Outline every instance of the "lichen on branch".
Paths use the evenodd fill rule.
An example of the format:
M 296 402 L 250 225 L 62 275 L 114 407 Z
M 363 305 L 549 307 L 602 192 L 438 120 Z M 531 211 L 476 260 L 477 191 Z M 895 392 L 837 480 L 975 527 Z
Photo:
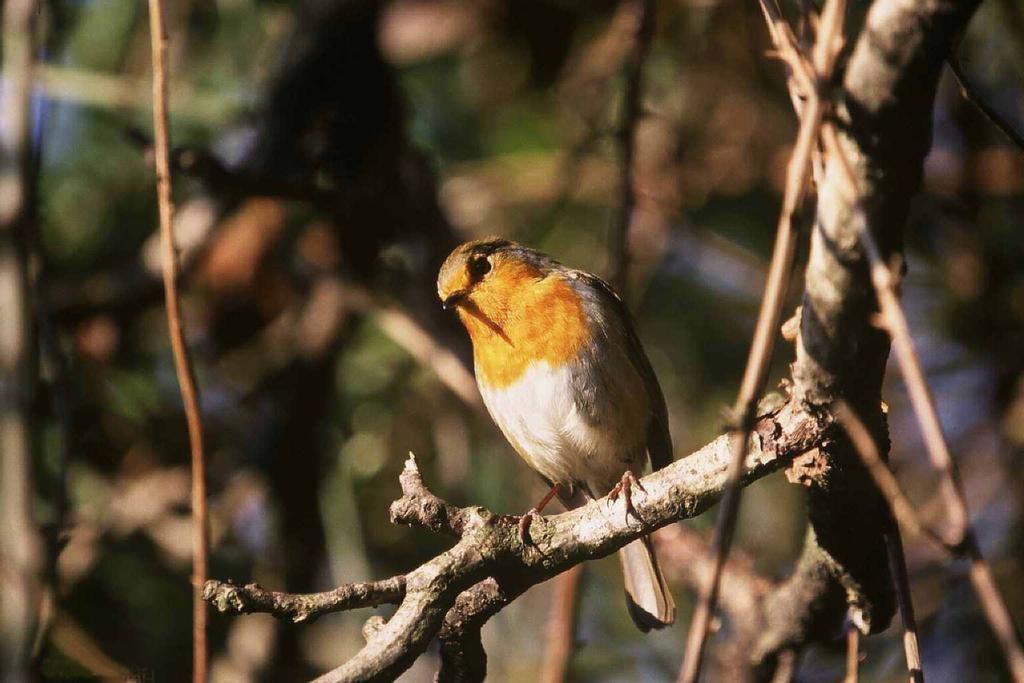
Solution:
M 583 561 L 608 555 L 635 539 L 667 524 L 696 516 L 711 507 L 721 495 L 731 454 L 729 436 L 725 434 L 688 456 L 642 479 L 643 489 L 635 492 L 632 502 L 637 515 L 627 514 L 625 499 L 603 498 L 566 513 L 536 519 L 527 544 L 518 535 L 517 519 L 478 507 L 457 507 L 442 500 L 427 488 L 414 456 L 410 455 L 400 476 L 403 496 L 391 506 L 392 521 L 424 528 L 459 539 L 453 547 L 405 575 L 381 581 L 347 584 L 321 594 L 291 594 L 271 592 L 255 584 L 241 586 L 212 581 L 204 587 L 204 597 L 225 613 L 265 612 L 292 621 L 304 621 L 325 613 L 396 602 L 399 609 L 385 624 L 375 623 L 364 648 L 345 664 L 319 679 L 325 681 L 388 680 L 403 672 L 436 636 L 442 641 L 443 676 L 458 678 L 468 669 L 482 673 L 485 661 L 478 630 L 487 619 L 527 589 Z M 788 404 L 758 419 L 750 444 L 743 481 L 746 485 L 785 466 L 797 455 L 818 445 L 835 427 L 829 413 L 807 412 Z

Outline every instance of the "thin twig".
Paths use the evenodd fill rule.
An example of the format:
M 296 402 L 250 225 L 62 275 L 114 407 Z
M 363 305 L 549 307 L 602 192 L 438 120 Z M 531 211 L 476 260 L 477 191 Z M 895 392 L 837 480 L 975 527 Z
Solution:
M 927 452 L 934 466 L 943 475 L 941 488 L 955 541 L 949 543 L 970 558 L 970 579 L 992 629 L 1003 651 L 1007 666 L 1015 681 L 1024 682 L 1024 653 L 1013 620 L 999 591 L 970 524 L 965 494 L 958 467 L 950 454 L 930 389 L 925 378 L 896 289 L 897 278 L 883 260 L 875 237 L 868 228 L 863 208 L 859 207 L 856 220 L 863 248 L 869 264 L 871 280 L 875 290 L 884 327 L 890 335 L 898 364 L 923 436 Z M 824 139 L 828 153 L 835 155 L 844 174 L 851 196 L 858 196 L 858 181 L 840 146 L 834 126 L 826 126 Z
M 844 683 L 857 683 L 858 679 L 858 672 L 860 656 L 860 638 L 861 634 L 858 628 L 852 624 L 847 627 L 846 633 L 847 637 L 846 672 L 844 679 Z
M 767 283 L 742 383 L 734 410 L 737 425 L 732 434 L 733 455 L 728 476 L 728 482 L 716 523 L 713 546 L 716 554 L 716 562 L 709 582 L 702 591 L 689 631 L 683 665 L 679 675 L 679 683 L 695 683 L 699 675 L 712 615 L 717 601 L 719 582 L 731 544 L 738 514 L 742 465 L 758 401 L 766 382 L 792 267 L 796 241 L 793 225 L 794 215 L 801 204 L 808 185 L 811 158 L 826 105 L 817 90 L 811 90 L 801 117 L 801 127 L 787 171 L 787 181 Z M 828 81 L 838 53 L 837 41 L 841 40 L 846 0 L 828 0 L 814 52 L 814 66 L 823 83 Z
M 191 363 L 182 328 L 176 273 L 177 269 L 171 192 L 169 124 L 167 106 L 167 75 L 166 66 L 167 38 L 162 0 L 149 0 L 150 35 L 153 76 L 152 90 L 158 203 L 162 246 L 163 278 L 169 338 L 186 417 L 191 451 L 192 477 L 193 557 L 193 680 L 197 683 L 205 683 L 207 675 L 206 604 L 203 599 L 202 590 L 206 580 L 208 547 L 204 448 L 198 396 Z
M 636 38 L 636 11 L 628 2 L 621 2 L 608 22 L 607 27 L 584 46 L 570 60 L 557 88 L 559 101 L 580 121 L 580 130 L 573 134 L 566 148 L 557 153 L 551 193 L 552 198 L 538 215 L 531 219 L 525 242 L 537 241 L 569 204 L 578 187 L 588 154 L 595 144 L 615 135 L 619 126 L 606 120 L 604 104 L 625 59 Z M 613 279 L 615 268 L 613 261 L 609 267 L 609 280 Z
M 1001 114 L 988 104 L 966 75 L 960 62 L 957 58 L 951 56 L 946 60 L 956 79 L 963 97 L 972 104 L 1020 151 L 1024 153 L 1024 136 L 1015 129 Z
M 908 573 L 900 531 L 894 527 L 885 537 L 890 570 L 895 582 L 897 599 L 904 630 L 903 641 L 909 679 L 910 683 L 924 683 L 924 676 L 918 641 L 916 619 L 913 606 Z
M 788 70 L 787 88 L 795 111 L 801 117 L 805 101 L 814 90 L 813 73 L 798 45 L 801 44 L 784 18 L 776 0 L 760 0 L 759 4 L 774 46 L 775 55 L 786 63 Z
M 983 556 L 972 531 L 967 547 L 970 563 L 969 577 L 988 621 L 1003 651 L 1008 669 L 1013 679 L 1018 683 L 1024 683 L 1024 653 L 1021 649 L 1019 633 L 1002 597 L 988 563 Z
M 629 244 L 629 233 L 636 204 L 635 173 L 636 137 L 642 111 L 643 69 L 655 31 L 656 5 L 654 0 L 625 0 L 635 5 L 635 32 L 632 45 L 626 61 L 626 77 L 621 124 L 617 133 L 620 150 L 620 205 L 613 231 L 611 281 L 624 301 L 630 263 Z M 555 579 L 555 591 L 548 622 L 547 648 L 539 678 L 546 683 L 556 683 L 564 679 L 573 650 L 579 585 L 583 570 L 583 566 L 575 566 Z M 595 135 L 592 131 L 581 140 L 576 153 L 571 155 L 569 163 L 575 166 L 582 151 Z
M 216 606 L 219 611 L 239 614 L 258 613 L 269 613 L 278 618 L 297 623 L 311 621 L 324 614 L 384 604 L 397 604 L 405 597 L 405 576 L 396 576 L 386 580 L 347 584 L 330 591 L 304 594 L 291 594 L 267 590 L 258 584 L 252 583 L 241 586 L 232 583 L 213 580 L 208 581 L 202 591 L 204 600 Z
M 635 515 L 626 515 L 626 500 L 603 498 L 562 514 L 539 518 L 531 529 L 531 544 L 523 544 L 518 531 L 518 519 L 495 514 L 479 507 L 459 508 L 440 499 L 426 488 L 413 457 L 408 460 L 400 478 L 403 495 L 390 509 L 392 522 L 414 525 L 459 538 L 450 549 L 405 575 L 405 595 L 393 616 L 381 629 L 376 628 L 363 649 L 342 666 L 321 678 L 326 681 L 392 680 L 407 669 L 444 627 L 448 644 L 457 649 L 460 632 L 475 638 L 476 665 L 482 670 L 479 628 L 487 619 L 529 588 L 591 558 L 609 554 L 630 542 L 676 520 L 700 515 L 718 501 L 726 483 L 726 471 L 731 455 L 727 434 L 686 457 L 642 478 L 644 494 L 632 497 Z M 747 460 L 744 485 L 786 466 L 795 457 L 829 438 L 834 426 L 830 414 L 808 413 L 791 401 L 776 412 L 758 419 L 756 442 Z M 473 586 L 489 586 L 497 590 L 466 601 Z M 463 613 L 450 620 L 453 608 Z M 225 601 L 225 609 L 235 609 L 231 601 Z M 271 601 L 268 612 L 276 609 Z
M 955 544 L 943 540 L 940 535 L 925 526 L 888 469 L 881 461 L 873 441 L 864 425 L 848 406 L 839 405 L 836 414 L 889 504 L 900 524 L 929 541 L 933 547 L 953 558 L 968 558 L 971 564 L 970 578 L 991 626 L 1004 651 L 1008 666 L 1015 679 L 1020 681 L 1020 646 L 1011 617 L 1002 599 L 988 565 L 981 554 L 970 526 L 961 543 Z M 913 612 L 909 600 L 909 585 L 906 578 L 902 547 L 897 536 L 895 541 L 887 537 L 893 574 L 897 581 L 897 594 L 905 629 L 904 642 L 911 681 L 923 681 Z M 906 605 L 901 597 L 901 593 L 907 596 Z M 899 565 L 903 565 L 902 574 Z
M 777 584 L 754 572 L 752 559 L 737 551 L 731 554 L 723 570 L 719 590 L 719 608 L 726 617 L 734 635 L 730 643 L 728 652 L 719 658 L 722 665 L 715 675 L 724 680 L 750 680 L 754 667 L 753 658 L 748 656 L 753 645 L 771 627 L 767 619 L 765 598 L 770 591 L 778 588 Z M 713 570 L 716 556 L 711 545 L 710 534 L 706 534 L 684 524 L 674 524 L 666 527 L 651 536 L 669 583 L 687 586 L 696 591 L 706 584 Z
M 611 281 L 624 300 L 630 262 L 629 249 L 629 232 L 636 203 L 634 180 L 636 135 L 642 111 L 643 68 L 654 35 L 656 6 L 654 0 L 625 0 L 634 4 L 635 31 L 631 48 L 626 61 L 626 77 L 621 124 L 617 133 L 620 150 L 620 206 L 613 228 Z M 540 674 L 540 681 L 555 683 L 564 679 L 573 650 L 578 589 L 583 570 L 582 566 L 575 566 L 555 579 L 555 591 L 548 623 L 547 649 Z M 572 167 L 576 166 L 582 151 L 594 138 L 594 131 L 590 131 L 569 155 L 568 162 Z
M 851 442 L 879 490 L 888 503 L 893 515 L 900 525 L 915 536 L 923 538 L 944 553 L 953 552 L 954 547 L 921 521 L 913 505 L 901 489 L 891 470 L 883 460 L 870 433 L 859 417 L 847 403 L 840 401 L 835 404 L 834 413 L 849 437 Z
M 152 106 L 145 94 L 145 83 L 130 76 L 49 63 L 38 65 L 38 82 L 47 100 L 67 102 L 81 106 L 90 106 L 106 110 L 121 109 L 146 109 Z M 176 117 L 209 128 L 226 125 L 235 118 L 237 112 L 244 110 L 245 104 L 230 91 L 186 88 L 176 83 L 168 105 Z
M 627 62 L 627 71 L 621 127 L 618 132 L 621 159 L 620 172 L 620 187 L 621 203 L 613 230 L 614 249 L 613 253 L 612 284 L 622 292 L 628 277 L 629 261 L 628 238 L 636 205 L 635 180 L 635 144 L 638 125 L 641 117 L 644 63 L 654 34 L 655 16 L 656 9 L 654 0 L 627 0 L 636 3 L 636 35 Z
M 568 667 L 574 648 L 576 616 L 578 601 L 578 591 L 584 567 L 581 563 L 556 577 L 547 627 L 545 655 L 538 678 L 541 683 L 560 683 L 565 680 Z
M 336 283 L 341 299 L 340 305 L 371 316 L 381 331 L 425 368 L 432 370 L 438 379 L 469 408 L 481 413 L 485 410 L 477 385 L 472 373 L 454 352 L 447 348 L 437 335 L 428 330 L 405 309 L 375 294 L 372 290 L 353 280 L 339 278 Z
M 455 353 L 445 346 L 419 322 L 402 308 L 395 306 L 379 306 L 374 313 L 374 318 L 381 331 L 402 348 L 424 367 L 432 370 L 439 380 L 468 407 L 482 414 L 485 410 L 477 385 L 471 372 Z
M 796 679 L 797 651 L 793 648 L 787 648 L 778 653 L 775 671 L 772 677 L 772 683 L 793 683 Z
M 942 552 L 952 554 L 956 550 L 945 543 L 941 537 L 923 524 L 909 500 L 903 492 L 888 466 L 882 459 L 868 429 L 849 405 L 841 401 L 834 408 L 835 415 L 846 431 L 854 447 L 879 490 L 883 494 L 896 521 L 916 535 L 923 537 Z M 897 600 L 904 629 L 904 647 L 910 683 L 923 683 L 924 679 L 917 634 L 917 629 L 901 535 L 898 527 L 894 526 L 885 536 L 890 571 L 895 583 Z
M 30 655 L 39 620 L 40 576 L 43 555 L 34 513 L 33 432 L 30 409 L 34 391 L 34 356 L 37 342 L 29 302 L 29 272 L 25 242 L 31 216 L 30 178 L 31 100 L 33 79 L 36 3 L 32 0 L 8 0 L 3 7 L 2 37 L 3 95 L 0 99 L 0 495 L 0 514 L 5 528 L 0 538 L 0 678 L 7 680 L 31 680 Z

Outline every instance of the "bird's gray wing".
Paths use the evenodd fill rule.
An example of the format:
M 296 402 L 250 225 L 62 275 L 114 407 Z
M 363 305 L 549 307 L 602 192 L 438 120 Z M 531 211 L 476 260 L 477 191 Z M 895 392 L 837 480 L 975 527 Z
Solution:
M 620 327 L 624 332 L 629 358 L 642 379 L 648 396 L 651 413 L 647 429 L 647 448 L 653 471 L 669 465 L 673 460 L 673 448 L 669 429 L 666 404 L 657 378 L 635 330 L 635 322 L 625 305 L 608 283 L 596 276 L 582 271 L 570 270 L 568 276 L 586 287 L 588 291 L 600 298 L 604 308 L 619 318 Z

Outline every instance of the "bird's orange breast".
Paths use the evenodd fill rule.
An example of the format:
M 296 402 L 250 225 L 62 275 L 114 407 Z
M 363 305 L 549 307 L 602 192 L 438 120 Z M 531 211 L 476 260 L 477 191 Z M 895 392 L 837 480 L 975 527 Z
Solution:
M 590 336 L 582 301 L 571 286 L 559 276 L 549 276 L 538 280 L 534 272 L 525 268 L 507 274 L 475 292 L 468 304 L 460 309 L 460 316 L 473 342 L 474 358 L 478 381 L 496 390 L 514 384 L 534 363 L 546 362 L 555 368 L 574 360 Z

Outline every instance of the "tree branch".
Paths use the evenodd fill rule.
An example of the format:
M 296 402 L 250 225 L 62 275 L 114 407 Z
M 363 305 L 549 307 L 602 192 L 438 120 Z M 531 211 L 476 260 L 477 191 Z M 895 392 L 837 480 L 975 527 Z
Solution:
M 718 585 L 731 545 L 738 516 L 740 498 L 739 475 L 743 457 L 742 449 L 752 426 L 758 399 L 764 391 L 792 269 L 796 246 L 794 217 L 807 193 L 811 172 L 811 163 L 823 117 L 829 104 L 816 84 L 829 82 L 841 47 L 846 0 L 827 0 L 813 52 L 809 82 L 814 87 L 807 90 L 808 101 L 800 113 L 801 123 L 796 143 L 787 170 L 787 179 L 770 268 L 748 359 L 734 409 L 734 417 L 738 422 L 733 435 L 734 451 L 730 479 L 716 524 L 713 542 L 716 560 L 708 582 L 701 587 L 700 598 L 688 633 L 685 655 L 678 679 L 680 683 L 696 683 L 700 674 L 703 655 L 718 594 Z M 783 30 L 776 24 L 768 23 L 776 30 Z
M 888 336 L 871 325 L 876 308 L 855 217 L 860 209 L 885 261 L 899 254 L 909 200 L 920 182 L 922 161 L 930 143 L 930 116 L 939 70 L 953 40 L 977 6 L 975 0 L 876 0 L 842 73 L 841 96 L 832 104 L 835 120 L 809 110 L 812 98 L 798 106 L 802 117 L 837 135 L 845 155 L 824 154 L 815 225 L 808 261 L 791 401 L 779 412 L 758 420 L 739 481 L 742 486 L 781 467 L 796 455 L 806 453 L 796 472 L 808 486 L 810 526 L 802 555 L 791 578 L 766 588 L 759 612 L 765 621 L 747 655 L 754 664 L 768 665 L 810 641 L 841 636 L 847 614 L 864 634 L 885 628 L 896 608 L 884 543 L 893 518 L 847 438 L 832 428 L 831 409 L 842 398 L 861 415 L 880 453 L 888 450 L 887 426 L 879 408 L 882 379 L 889 350 Z M 427 491 L 412 459 L 402 477 L 403 496 L 391 510 L 394 521 L 422 526 L 458 539 L 452 548 L 405 575 L 405 595 L 391 620 L 368 623 L 366 646 L 348 662 L 320 679 L 326 681 L 389 680 L 404 671 L 436 635 L 441 643 L 441 680 L 481 680 L 486 670 L 486 656 L 480 643 L 480 626 L 528 588 L 584 560 L 607 555 L 632 540 L 669 523 L 701 513 L 721 497 L 734 450 L 743 451 L 746 439 L 725 436 L 643 480 L 647 494 L 633 497 L 641 522 L 625 514 L 624 501 L 599 500 L 567 513 L 538 520 L 532 528 L 533 545 L 522 546 L 514 520 L 482 509 L 453 507 Z M 817 95 L 820 60 L 797 54 L 794 76 L 804 96 Z M 842 183 L 841 157 L 848 157 L 860 184 L 853 198 Z M 774 335 L 777 324 L 763 326 L 762 335 Z M 815 64 L 812 72 L 801 71 L 800 61 Z M 764 365 L 751 363 L 752 373 L 763 374 Z M 832 41 L 823 41 L 821 50 L 832 49 Z
M 633 43 L 626 64 L 626 79 L 621 122 L 617 134 L 621 158 L 619 172 L 620 205 L 613 224 L 611 281 L 622 295 L 627 284 L 630 261 L 628 240 L 636 206 L 635 169 L 636 137 L 642 112 L 643 68 L 655 32 L 656 4 L 653 0 L 625 0 L 633 5 L 636 25 Z
M 171 190 L 169 123 L 168 118 L 166 56 L 168 39 L 165 26 L 163 0 L 149 0 L 149 18 L 153 79 L 152 87 L 155 153 L 163 277 L 168 333 L 174 359 L 174 364 L 186 418 L 191 454 L 192 488 L 193 558 L 192 578 L 193 592 L 193 680 L 197 683 L 206 683 L 208 665 L 206 629 L 207 616 L 201 590 L 206 580 L 209 541 L 207 527 L 205 461 L 202 426 L 197 388 L 192 365 L 182 326 L 177 285 L 177 261 L 173 220 L 174 208 Z
M 896 525 L 886 536 L 886 544 L 891 573 L 895 580 L 897 600 L 904 631 L 903 644 L 908 673 L 911 683 L 925 683 L 918 640 L 916 619 L 911 597 L 909 577 L 901 535 Z
M 863 417 L 880 452 L 888 452 L 887 426 L 879 408 L 881 382 L 889 349 L 887 336 L 870 323 L 877 310 L 859 241 L 858 207 L 863 207 L 868 229 L 877 237 L 883 258 L 898 257 L 910 199 L 920 184 L 922 163 L 931 141 L 930 121 L 939 71 L 955 37 L 978 4 L 972 0 L 953 2 L 901 0 L 878 0 L 872 7 L 847 62 L 835 116 L 822 130 L 839 138 L 844 154 L 826 153 L 807 270 L 796 362 L 793 367 L 794 399 L 827 411 L 836 399 L 843 398 Z M 783 650 L 838 630 L 847 613 L 863 632 L 875 632 L 885 627 L 896 608 L 883 539 L 892 522 L 886 505 L 847 439 L 838 439 L 822 448 L 819 472 L 809 478 L 809 514 L 812 527 L 795 574 L 765 598 L 770 621 L 780 619 L 795 627 L 790 631 L 769 628 L 754 651 L 755 661 L 766 661 Z M 857 193 L 847 192 L 842 166 L 848 157 L 859 181 Z M 790 64 L 809 81 L 805 58 Z M 783 35 L 771 25 L 773 38 Z M 844 514 L 856 506 L 858 515 Z
M 1024 136 L 1020 133 L 993 107 L 985 100 L 971 81 L 967 76 L 959 59 L 952 56 L 948 59 L 949 66 L 958 84 L 962 96 L 977 108 L 988 121 L 1006 137 L 1019 151 L 1024 152 Z
M 364 607 L 372 607 L 384 604 L 398 604 L 405 596 L 405 578 L 401 575 L 384 580 L 346 584 L 333 590 L 318 593 L 296 594 L 270 591 L 255 583 L 240 586 L 232 583 L 213 580 L 207 581 L 202 592 L 203 599 L 217 608 L 220 612 L 237 614 L 266 613 L 296 623 L 311 621 L 324 614 Z
M 40 583 L 43 553 L 34 513 L 33 430 L 30 410 L 34 392 L 34 357 L 36 341 L 29 296 L 30 270 L 26 247 L 31 211 L 31 105 L 35 48 L 37 3 L 32 0 L 8 0 L 3 7 L 2 37 L 3 95 L 0 99 L 0 495 L 0 514 L 5 528 L 0 537 L 0 678 L 7 680 L 30 680 L 33 643 L 39 624 Z
M 850 626 L 847 630 L 847 642 L 846 673 L 843 683 L 857 683 L 858 679 L 858 671 L 860 656 L 860 645 L 861 633 L 857 628 Z
M 532 544 L 524 545 L 518 535 L 517 518 L 495 514 L 480 507 L 462 508 L 448 504 L 427 489 L 412 455 L 400 477 L 403 495 L 392 507 L 392 521 L 426 528 L 460 539 L 452 548 L 404 576 L 405 594 L 397 611 L 387 623 L 372 630 L 366 646 L 347 663 L 319 679 L 323 681 L 390 680 L 406 669 L 436 635 L 442 641 L 442 680 L 478 680 L 484 670 L 485 655 L 479 644 L 479 629 L 488 618 L 529 588 L 583 561 L 610 554 L 627 543 L 673 521 L 696 516 L 716 503 L 722 492 L 731 455 L 729 437 L 722 436 L 691 455 L 641 480 L 647 492 L 634 495 L 633 502 L 639 519 L 626 514 L 625 500 L 600 499 L 573 511 L 536 520 L 531 530 Z M 752 436 L 743 479 L 745 485 L 786 465 L 793 457 L 817 445 L 832 433 L 833 422 L 829 415 L 795 410 L 789 405 L 760 419 Z M 213 601 L 228 591 L 229 598 L 216 602 L 218 608 L 232 612 L 264 611 L 293 620 L 295 613 L 292 598 L 301 601 L 308 598 L 276 594 L 268 599 L 247 587 L 233 592 L 217 582 L 209 582 L 204 592 Z M 318 601 L 316 614 L 370 604 L 363 601 Z M 357 590 L 355 583 L 330 592 L 344 596 Z M 379 589 L 378 581 L 368 585 Z

